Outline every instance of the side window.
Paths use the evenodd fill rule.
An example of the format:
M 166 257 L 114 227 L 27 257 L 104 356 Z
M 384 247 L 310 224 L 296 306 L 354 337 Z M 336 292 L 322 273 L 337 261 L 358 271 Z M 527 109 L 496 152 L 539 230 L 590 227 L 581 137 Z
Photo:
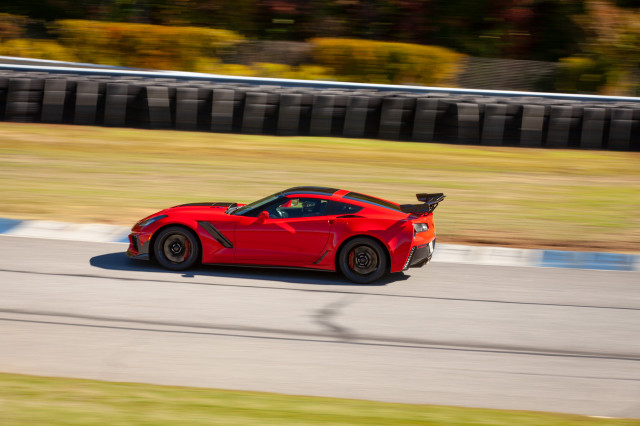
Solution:
M 271 213 L 276 207 L 282 203 L 283 197 L 279 197 L 279 198 L 272 196 L 256 202 L 251 205 L 244 206 L 240 208 L 232 214 L 236 214 L 249 217 L 256 217 L 263 211 L 269 211 L 271 215 Z
M 343 202 L 331 201 L 331 205 L 328 214 L 333 215 L 339 215 L 354 214 L 358 212 L 363 209 L 363 207 L 350 204 Z
M 290 198 L 269 209 L 268 208 L 270 218 L 288 218 L 313 217 L 322 216 L 326 214 L 328 204 L 327 200 L 315 198 L 302 198 Z

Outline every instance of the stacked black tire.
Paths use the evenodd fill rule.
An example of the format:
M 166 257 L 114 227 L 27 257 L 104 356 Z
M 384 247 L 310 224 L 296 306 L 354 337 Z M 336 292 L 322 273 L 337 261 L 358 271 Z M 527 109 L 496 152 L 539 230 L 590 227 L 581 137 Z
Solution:
M 598 149 L 640 151 L 640 102 L 601 102 L 533 97 L 499 97 L 438 93 L 411 93 L 399 91 L 345 90 L 219 83 L 197 80 L 184 80 L 119 76 L 115 77 L 48 73 L 0 71 L 0 121 L 36 122 L 258 134 L 329 136 L 505 146 Z

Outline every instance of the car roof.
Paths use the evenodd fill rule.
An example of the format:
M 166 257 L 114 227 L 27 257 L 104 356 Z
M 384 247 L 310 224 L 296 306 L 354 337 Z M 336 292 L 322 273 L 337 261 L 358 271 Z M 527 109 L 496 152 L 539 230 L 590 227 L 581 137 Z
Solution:
M 300 194 L 315 194 L 331 196 L 332 195 L 339 191 L 339 189 L 333 188 L 324 187 L 306 186 L 301 186 L 299 187 L 295 187 L 282 191 L 281 195 Z
M 321 195 L 330 197 L 339 192 L 341 193 L 338 194 L 340 201 L 345 201 L 368 207 L 372 207 L 378 210 L 387 211 L 391 210 L 394 211 L 401 212 L 401 207 L 396 203 L 359 193 L 327 187 L 301 186 L 299 187 L 294 187 L 283 191 L 279 194 L 286 196 L 295 194 L 296 195 L 306 194 Z

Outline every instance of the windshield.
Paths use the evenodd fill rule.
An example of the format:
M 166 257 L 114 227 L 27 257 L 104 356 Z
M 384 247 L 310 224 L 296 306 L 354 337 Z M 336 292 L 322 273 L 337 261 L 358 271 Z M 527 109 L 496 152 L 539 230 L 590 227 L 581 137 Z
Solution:
M 266 205 L 279 198 L 281 193 L 277 193 L 272 195 L 271 195 L 259 200 L 253 202 L 244 206 L 238 208 L 229 213 L 235 215 L 243 215 L 255 209 L 257 210 L 261 207 Z

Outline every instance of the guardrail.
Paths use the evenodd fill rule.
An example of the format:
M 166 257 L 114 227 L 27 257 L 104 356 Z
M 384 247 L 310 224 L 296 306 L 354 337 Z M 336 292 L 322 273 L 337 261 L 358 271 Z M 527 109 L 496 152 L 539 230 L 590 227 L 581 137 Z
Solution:
M 0 70 L 10 70 L 24 72 L 70 73 L 81 75 L 120 76 L 134 76 L 146 78 L 174 78 L 178 81 L 185 80 L 207 81 L 217 83 L 230 83 L 260 85 L 278 85 L 284 87 L 305 87 L 319 89 L 337 89 L 383 91 L 402 91 L 412 93 L 428 93 L 455 94 L 482 96 L 515 97 L 531 96 L 549 99 L 560 99 L 595 102 L 625 102 L 640 103 L 640 98 L 636 97 L 612 96 L 606 96 L 587 94 L 574 94 L 503 90 L 451 88 L 405 85 L 389 85 L 317 80 L 305 80 L 235 76 L 181 71 L 166 71 L 135 69 L 125 67 L 96 64 L 68 62 L 27 58 L 0 56 Z
M 148 71 L 113 68 L 90 69 L 79 66 L 35 66 L 20 64 L 0 64 L 0 120 L 132 127 L 263 134 L 359 137 L 426 142 L 440 142 L 529 147 L 640 150 L 640 99 L 636 98 L 435 88 L 415 86 L 372 85 L 352 83 L 253 78 L 177 72 Z

